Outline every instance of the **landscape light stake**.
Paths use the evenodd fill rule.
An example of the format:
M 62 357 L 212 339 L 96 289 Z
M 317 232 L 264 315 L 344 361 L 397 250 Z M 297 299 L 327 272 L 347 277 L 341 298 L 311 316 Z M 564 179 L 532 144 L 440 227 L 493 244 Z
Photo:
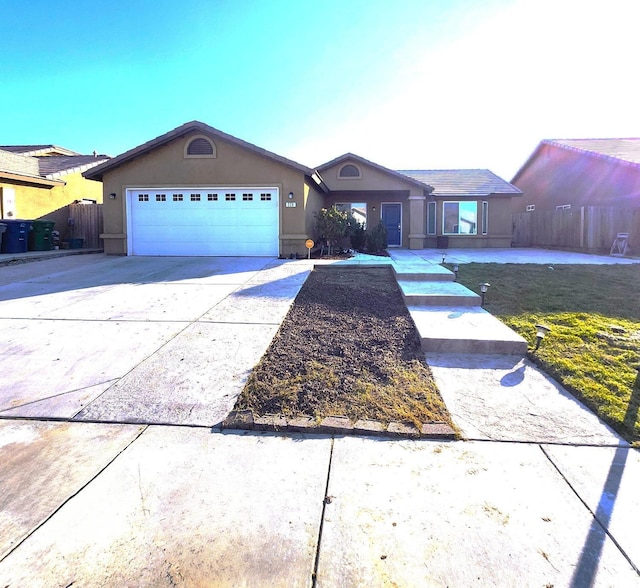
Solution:
M 485 298 L 487 291 L 489 286 L 490 288 L 490 284 L 485 282 L 486 283 L 483 283 L 479 284 L 481 292 L 481 306 L 484 306 Z
M 444 264 L 445 262 L 446 254 L 444 253 L 442 253 L 442 262 L 440 263 Z
M 536 343 L 535 347 L 533 351 L 537 351 L 541 343 L 544 338 L 551 330 L 550 328 L 544 325 L 538 324 L 536 327 Z
M 454 274 L 455 276 L 454 281 L 457 281 L 458 277 L 459 265 L 457 264 L 456 263 L 453 267 Z

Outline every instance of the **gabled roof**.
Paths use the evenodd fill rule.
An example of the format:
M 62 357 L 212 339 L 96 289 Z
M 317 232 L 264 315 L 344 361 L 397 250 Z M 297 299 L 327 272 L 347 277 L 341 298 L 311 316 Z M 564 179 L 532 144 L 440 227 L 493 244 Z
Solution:
M 26 146 L 7 146 L 7 148 L 0 148 L 0 174 L 6 179 L 47 186 L 51 186 L 65 183 L 56 180 L 67 174 L 85 171 L 109 159 L 106 155 L 97 156 L 91 155 L 50 155 L 32 156 L 20 152 Z
M 0 146 L 0 149 L 23 155 L 32 156 L 42 156 L 49 155 L 53 156 L 60 155 L 79 155 L 81 154 L 59 146 L 50 144 L 48 145 L 18 145 Z
M 552 139 L 542 140 L 531 155 L 513 177 L 512 182 L 516 182 L 524 171 L 545 146 L 549 146 L 582 154 L 588 157 L 593 157 L 616 164 L 640 168 L 640 138 L 606 138 L 602 139 Z
M 341 163 L 349 161 L 354 161 L 371 167 L 381 172 L 392 176 L 403 181 L 408 182 L 426 190 L 430 192 L 434 189 L 430 184 L 424 182 L 416 178 L 411 177 L 404 173 L 389 169 L 355 154 L 351 153 L 346 153 L 338 157 L 317 167 L 317 171 L 321 172 Z
M 594 155 L 623 161 L 640 165 L 640 138 L 612 138 L 608 139 L 566 139 L 546 140 L 541 142 L 544 144 L 551 144 L 562 148 L 585 152 Z
M 522 193 L 519 189 L 487 169 L 455 169 L 453 170 L 400 170 L 399 173 L 406 175 L 434 187 L 433 196 L 461 197 L 466 196 L 479 197 L 488 196 L 492 194 L 521 195 Z
M 204 134 L 214 139 L 218 138 L 248 150 L 258 155 L 275 161 L 310 176 L 314 175 L 314 170 L 300 164 L 230 135 L 199 121 L 191 121 L 113 158 L 83 174 L 87 179 L 102 180 L 104 173 L 110 171 L 176 139 L 194 133 Z
M 71 173 L 76 173 L 88 170 L 110 159 L 107 155 L 74 155 L 72 156 L 52 156 L 38 157 L 40 174 L 47 178 L 56 178 Z

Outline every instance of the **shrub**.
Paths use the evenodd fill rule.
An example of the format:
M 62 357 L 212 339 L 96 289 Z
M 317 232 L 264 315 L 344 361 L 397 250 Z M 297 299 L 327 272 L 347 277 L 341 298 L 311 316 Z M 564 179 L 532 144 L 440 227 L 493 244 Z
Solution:
M 366 248 L 371 253 L 379 253 L 383 251 L 387 248 L 387 232 L 381 220 L 372 230 L 367 233 L 366 238 Z
M 316 228 L 320 242 L 326 242 L 329 248 L 329 253 L 331 253 L 331 246 L 336 244 L 340 239 L 346 235 L 348 228 L 348 223 L 349 215 L 345 212 L 339 211 L 334 206 L 328 209 L 322 208 L 316 215 Z
M 365 248 L 366 242 L 366 232 L 363 224 L 359 222 L 351 215 L 349 215 L 347 233 L 350 239 L 352 249 L 361 251 Z

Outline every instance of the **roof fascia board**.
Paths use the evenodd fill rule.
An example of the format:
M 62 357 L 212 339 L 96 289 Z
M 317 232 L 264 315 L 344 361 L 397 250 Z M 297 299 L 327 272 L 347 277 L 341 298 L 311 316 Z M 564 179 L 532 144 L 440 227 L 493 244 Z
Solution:
M 430 193 L 433 192 L 434 188 L 428 184 L 421 182 L 394 170 L 390 169 L 368 160 L 360 156 L 351 153 L 347 153 L 317 167 L 320 171 L 328 169 L 345 161 L 353 160 L 357 163 L 368 166 L 381 172 L 408 183 L 426 190 Z
M 61 185 L 65 185 L 65 182 L 61 180 L 44 178 L 39 176 L 33 176 L 2 171 L 0 171 L 0 179 L 4 179 L 18 182 L 27 183 L 33 185 L 45 187 L 53 187 Z
M 84 178 L 101 180 L 104 173 L 111 170 L 170 142 L 195 132 L 223 140 L 248 150 L 256 154 L 273 160 L 310 176 L 314 173 L 312 169 L 228 134 L 198 121 L 192 121 L 144 143 L 97 166 L 88 172 L 84 172 Z

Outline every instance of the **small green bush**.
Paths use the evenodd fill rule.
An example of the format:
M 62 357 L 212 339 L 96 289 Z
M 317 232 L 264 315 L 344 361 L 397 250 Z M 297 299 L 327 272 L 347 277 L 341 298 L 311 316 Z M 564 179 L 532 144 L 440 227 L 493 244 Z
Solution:
M 381 220 L 373 229 L 366 234 L 366 249 L 371 253 L 379 253 L 383 251 L 387 248 L 387 232 Z

